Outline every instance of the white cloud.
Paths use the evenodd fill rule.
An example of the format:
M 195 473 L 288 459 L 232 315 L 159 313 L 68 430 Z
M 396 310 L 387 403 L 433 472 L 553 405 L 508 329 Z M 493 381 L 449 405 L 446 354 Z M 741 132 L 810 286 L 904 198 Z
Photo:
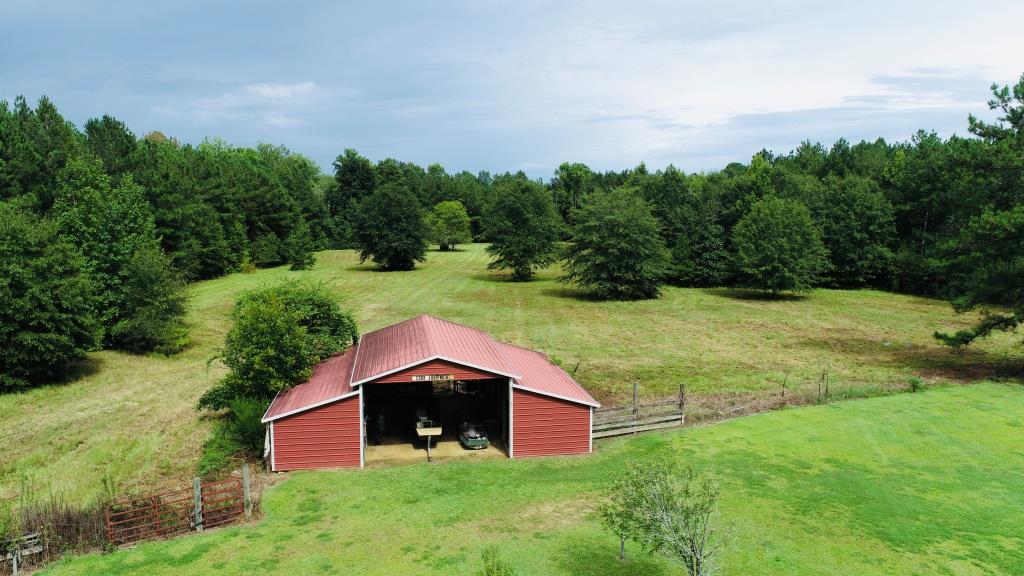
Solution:
M 154 107 L 155 111 L 164 115 L 190 117 L 199 123 L 208 124 L 247 122 L 255 122 L 270 128 L 286 128 L 298 126 L 306 123 L 308 115 L 321 108 L 327 101 L 327 95 L 313 80 L 294 83 L 279 83 L 275 82 L 247 83 L 223 92 L 217 96 L 196 98 L 188 102 L 184 106 L 164 105 Z

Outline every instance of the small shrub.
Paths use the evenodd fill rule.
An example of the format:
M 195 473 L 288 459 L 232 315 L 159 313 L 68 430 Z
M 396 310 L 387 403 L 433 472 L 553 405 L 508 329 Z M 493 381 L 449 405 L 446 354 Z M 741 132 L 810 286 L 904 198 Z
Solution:
M 225 423 L 226 432 L 250 455 L 258 458 L 262 455 L 265 439 L 265 428 L 261 420 L 267 406 L 265 402 L 251 398 L 235 398 L 229 404 L 230 414 Z
M 909 378 L 908 382 L 910 391 L 915 393 L 920 391 L 924 388 L 924 384 L 922 379 L 918 376 L 914 376 Z
M 219 422 L 203 446 L 201 455 L 197 464 L 197 475 L 204 478 L 220 476 L 226 471 L 232 468 L 238 459 L 238 455 L 245 452 L 245 447 L 240 444 L 234 435 L 229 432 L 226 420 Z
M 489 546 L 483 550 L 481 556 L 484 565 L 482 570 L 479 573 L 480 576 L 515 576 L 517 572 L 512 564 L 500 557 L 497 548 L 493 546 Z

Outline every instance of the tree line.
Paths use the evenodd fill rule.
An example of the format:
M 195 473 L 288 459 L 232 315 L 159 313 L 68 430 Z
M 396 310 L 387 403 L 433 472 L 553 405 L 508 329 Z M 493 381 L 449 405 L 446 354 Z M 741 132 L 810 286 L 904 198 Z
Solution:
M 807 141 L 786 155 L 763 151 L 713 172 L 687 173 L 675 167 L 598 172 L 580 163 L 562 163 L 547 182 L 518 173 L 448 173 L 440 164 L 423 167 L 389 158 L 374 163 L 351 148 L 336 158 L 332 174 L 323 174 L 314 161 L 279 146 L 235 147 L 214 139 L 191 145 L 155 132 L 139 137 L 111 115 L 88 120 L 80 131 L 44 96 L 33 108 L 22 98 L 0 103 L 0 358 L 0 390 L 18 389 L 60 377 L 89 350 L 105 347 L 137 352 L 174 352 L 187 344 L 185 283 L 283 263 L 299 270 L 313 266 L 315 250 L 350 247 L 387 270 L 408 270 L 425 259 L 428 241 L 446 250 L 468 241 L 489 242 L 490 268 L 508 270 L 514 280 L 528 280 L 536 269 L 563 259 L 563 279 L 595 297 L 623 299 L 656 297 L 661 285 L 751 287 L 778 293 L 818 287 L 871 288 L 945 298 L 960 310 L 1005 306 L 1009 311 L 987 311 L 978 327 L 942 338 L 957 346 L 997 329 L 1010 329 L 1024 319 L 1024 263 L 1024 76 L 1015 86 L 993 86 L 994 123 L 969 117 L 967 138 L 920 131 L 906 142 L 840 140 L 829 147 Z

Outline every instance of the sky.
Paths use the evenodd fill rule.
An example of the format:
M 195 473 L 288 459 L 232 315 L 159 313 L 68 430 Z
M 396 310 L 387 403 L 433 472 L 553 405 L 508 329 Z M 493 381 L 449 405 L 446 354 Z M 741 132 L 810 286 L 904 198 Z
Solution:
M 621 170 L 645 162 L 652 170 L 671 164 L 689 172 L 720 169 L 731 161 L 745 162 L 762 147 L 784 154 L 806 140 L 830 144 L 839 138 L 905 140 L 919 129 L 965 134 L 968 113 L 992 118 L 986 106 L 991 83 L 1012 84 L 1024 73 L 1024 2 L 874 2 L 685 2 L 468 1 L 351 2 L 63 1 L 4 0 L 0 5 L 0 99 L 51 97 L 65 117 L 80 126 L 89 118 L 111 113 L 140 135 L 156 130 L 190 143 L 217 136 L 234 145 L 282 144 L 315 160 L 326 172 L 343 149 L 354 148 L 374 160 L 391 157 L 420 164 L 441 163 L 450 172 L 519 170 L 547 179 L 562 161 L 582 162 L 597 170 Z

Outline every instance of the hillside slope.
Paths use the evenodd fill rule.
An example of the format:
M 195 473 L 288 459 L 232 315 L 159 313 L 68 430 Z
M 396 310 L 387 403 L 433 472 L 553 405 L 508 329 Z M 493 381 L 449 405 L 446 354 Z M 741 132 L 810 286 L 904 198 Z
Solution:
M 592 303 L 556 281 L 557 269 L 545 270 L 534 283 L 513 283 L 486 271 L 487 258 L 480 244 L 455 252 L 430 252 L 428 261 L 414 271 L 382 273 L 359 263 L 352 251 L 321 252 L 315 269 L 301 273 L 278 268 L 198 283 L 191 287 L 192 347 L 174 358 L 142 357 L 113 352 L 94 353 L 82 375 L 73 382 L 0 397 L 0 432 L 0 506 L 15 499 L 23 477 L 41 493 L 60 492 L 75 500 L 95 495 L 105 477 L 121 488 L 149 489 L 188 481 L 210 425 L 193 410 L 196 399 L 223 374 L 217 362 L 207 365 L 223 340 L 233 299 L 240 291 L 285 278 L 309 277 L 325 282 L 357 317 L 364 332 L 425 312 L 477 326 L 500 339 L 546 351 L 571 370 L 579 363 L 576 377 L 606 404 L 628 397 L 633 382 L 641 382 L 643 395 L 673 394 L 682 381 L 697 395 L 777 389 L 785 377 L 791 390 L 801 383 L 809 387 L 826 367 L 835 386 L 903 384 L 914 373 L 936 381 L 977 379 L 1009 371 L 1013 339 L 1003 334 L 968 352 L 954 353 L 935 342 L 931 332 L 965 326 L 973 318 L 956 316 L 944 302 L 872 291 L 816 291 L 799 300 L 765 301 L 739 291 L 666 288 L 658 301 Z

